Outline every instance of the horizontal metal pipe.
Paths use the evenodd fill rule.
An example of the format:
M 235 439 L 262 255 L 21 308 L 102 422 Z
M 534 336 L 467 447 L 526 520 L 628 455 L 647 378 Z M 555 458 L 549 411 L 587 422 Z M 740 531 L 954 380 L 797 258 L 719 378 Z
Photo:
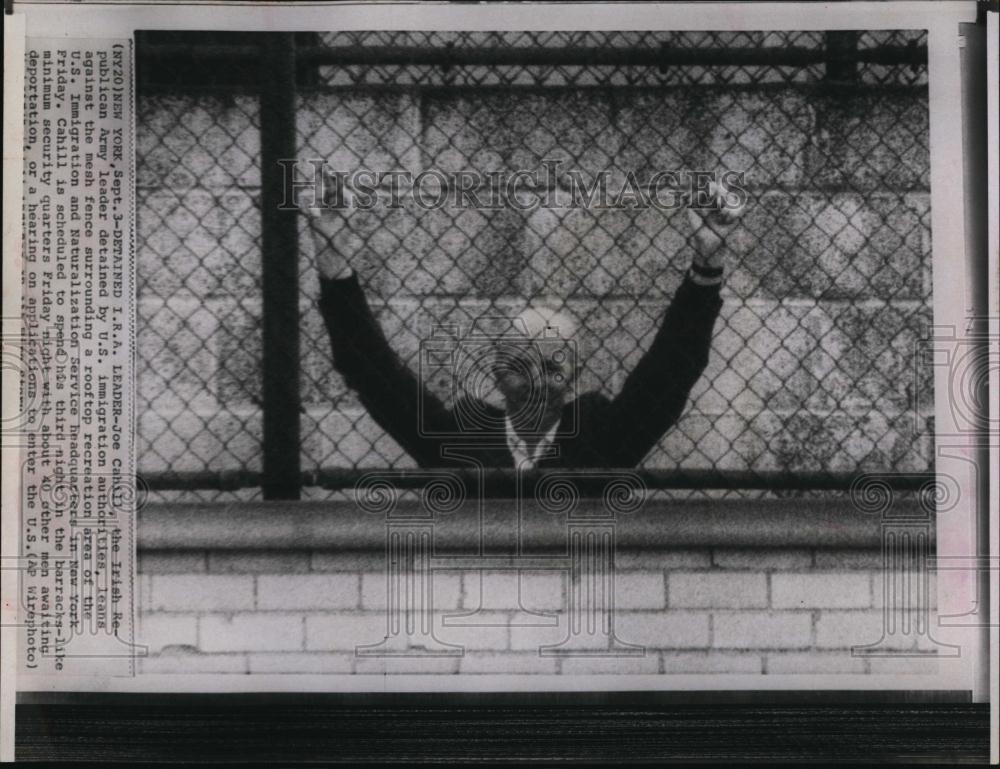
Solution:
M 400 500 L 389 516 L 367 512 L 351 501 L 308 502 L 156 503 L 140 509 L 138 539 L 142 550 L 206 550 L 334 549 L 344 551 L 383 551 L 387 525 L 434 524 L 434 555 L 485 556 L 501 559 L 523 555 L 559 557 L 566 554 L 568 516 L 551 512 L 530 500 L 519 511 L 513 500 L 469 500 L 451 512 L 430 516 L 418 501 Z M 636 512 L 618 514 L 613 520 L 619 548 L 639 550 L 699 547 L 837 548 L 879 549 L 884 521 L 879 514 L 861 511 L 846 500 L 827 499 L 741 500 L 652 501 Z M 893 515 L 904 512 L 909 519 L 918 519 L 921 514 L 917 502 L 900 499 L 893 504 Z M 600 501 L 582 500 L 573 515 L 604 512 Z M 928 537 L 934 538 L 934 523 L 923 514 Z
M 776 48 L 712 48 L 708 49 L 669 47 L 589 48 L 497 47 L 489 48 L 453 47 L 357 46 L 333 47 L 313 46 L 296 49 L 298 62 L 322 66 L 399 66 L 418 65 L 447 67 L 488 66 L 781 66 L 800 67 L 831 62 L 853 62 L 892 65 L 919 65 L 927 63 L 927 47 L 914 45 L 851 50 L 834 50 L 791 46 Z M 205 45 L 165 44 L 144 46 L 137 50 L 137 57 L 142 60 L 163 62 L 173 60 L 185 62 L 259 61 L 261 50 L 255 45 Z
M 833 61 L 850 61 L 889 64 L 913 64 L 926 63 L 926 50 L 901 46 L 833 52 L 822 49 L 795 47 L 773 48 L 725 48 L 703 49 L 679 48 L 665 46 L 658 48 L 449 48 L 391 47 L 360 46 L 339 48 L 314 47 L 299 52 L 300 60 L 319 65 L 409 65 L 456 66 L 805 66 Z
M 712 470 L 632 470 L 649 489 L 786 490 L 848 491 L 861 473 L 716 471 Z M 261 486 L 261 473 L 245 471 L 213 472 L 193 472 L 153 473 L 140 475 L 140 485 L 152 491 L 180 490 L 231 490 Z M 389 479 L 390 484 L 398 488 L 423 488 L 428 482 L 428 470 L 394 470 L 337 468 L 302 473 L 300 482 L 303 487 L 322 487 L 330 489 L 351 489 L 365 476 L 377 475 Z M 934 478 L 933 469 L 923 473 L 896 474 L 889 472 L 880 477 L 888 487 L 898 491 L 916 491 Z M 492 469 L 484 474 L 484 490 L 488 496 L 505 496 L 514 490 L 515 472 L 509 469 Z M 574 481 L 582 491 L 604 488 L 607 474 L 622 472 L 621 468 L 574 470 Z M 449 468 L 442 471 L 458 477 L 469 487 L 478 485 L 478 475 L 473 471 Z M 522 474 L 522 481 L 528 490 L 549 474 L 567 472 L 538 470 Z

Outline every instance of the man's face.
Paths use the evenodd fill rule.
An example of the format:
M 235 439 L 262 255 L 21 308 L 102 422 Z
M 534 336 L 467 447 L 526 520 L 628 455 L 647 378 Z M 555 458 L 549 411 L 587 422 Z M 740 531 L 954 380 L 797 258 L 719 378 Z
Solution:
M 570 344 L 557 340 L 545 340 L 537 342 L 529 341 L 498 344 L 494 350 L 493 374 L 498 388 L 505 400 L 508 414 L 513 418 L 519 414 L 524 416 L 539 415 L 561 408 L 572 386 L 575 373 L 575 363 Z

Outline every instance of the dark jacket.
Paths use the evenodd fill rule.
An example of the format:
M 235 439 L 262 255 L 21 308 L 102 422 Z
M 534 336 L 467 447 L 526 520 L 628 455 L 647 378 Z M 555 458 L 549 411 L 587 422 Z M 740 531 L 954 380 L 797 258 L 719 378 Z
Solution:
M 538 467 L 634 467 L 681 416 L 692 388 L 706 367 L 714 325 L 722 304 L 717 286 L 698 286 L 687 277 L 677 291 L 652 344 L 626 380 L 620 393 L 612 400 L 599 393 L 586 393 L 565 406 L 554 443 L 559 455 L 539 461 Z M 460 445 L 478 447 L 474 452 L 487 467 L 514 467 L 503 428 L 462 433 L 454 412 L 427 390 L 390 347 L 378 323 L 371 312 L 356 276 L 340 280 L 321 280 L 320 308 L 331 339 L 335 366 L 372 416 L 422 467 L 469 466 L 464 462 L 443 454 L 444 447 Z M 477 402 L 478 413 L 486 413 L 490 423 L 502 425 L 503 411 Z

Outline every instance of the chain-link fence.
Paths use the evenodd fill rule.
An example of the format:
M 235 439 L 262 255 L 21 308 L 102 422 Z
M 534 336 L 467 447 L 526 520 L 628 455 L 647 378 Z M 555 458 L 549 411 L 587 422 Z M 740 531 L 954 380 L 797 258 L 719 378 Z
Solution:
M 720 488 L 773 485 L 807 488 L 862 470 L 920 472 L 932 466 L 932 390 L 915 366 L 921 333 L 931 319 L 929 158 L 925 32 L 586 33 L 340 33 L 297 37 L 294 53 L 294 157 L 321 160 L 336 171 L 472 172 L 500 178 L 559 162 L 545 189 L 560 200 L 573 181 L 619 189 L 631 178 L 643 186 L 659 171 L 744 172 L 747 211 L 726 242 L 729 267 L 708 363 L 682 416 L 639 465 L 670 485 L 682 477 Z M 298 319 L 284 359 L 267 332 L 262 165 L 262 106 L 253 63 L 261 58 L 259 37 L 159 39 L 149 34 L 139 44 L 138 142 L 139 318 L 137 407 L 140 470 L 161 489 L 259 488 L 270 447 L 266 411 L 281 408 L 278 425 L 295 422 L 301 483 L 346 484 L 358 468 L 414 468 L 414 460 L 376 423 L 334 367 L 327 332 L 320 316 L 312 238 L 301 222 L 297 250 Z M 404 193 L 401 206 L 343 212 L 340 235 L 390 347 L 416 373 L 421 343 L 437 325 L 466 326 L 483 316 L 514 314 L 542 296 L 579 322 L 579 390 L 614 397 L 649 346 L 695 252 L 686 211 L 637 206 L 423 207 Z M 277 406 L 267 376 L 298 382 L 297 396 Z M 426 383 L 449 406 L 460 389 L 445 376 Z

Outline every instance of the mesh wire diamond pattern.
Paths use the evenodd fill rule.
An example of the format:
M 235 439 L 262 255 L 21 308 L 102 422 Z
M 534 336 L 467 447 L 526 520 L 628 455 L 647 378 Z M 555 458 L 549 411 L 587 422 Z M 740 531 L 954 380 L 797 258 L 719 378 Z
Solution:
M 565 197 L 571 171 L 587 184 L 606 173 L 612 190 L 631 172 L 643 184 L 656 170 L 744 170 L 751 205 L 727 244 L 731 264 L 708 370 L 695 388 L 687 412 L 643 462 L 643 467 L 798 472 L 864 469 L 920 471 L 930 464 L 930 433 L 920 425 L 933 406 L 929 382 L 914 382 L 912 361 L 923 325 L 930 321 L 930 232 L 926 66 L 858 63 L 853 86 L 826 80 L 820 63 L 801 66 L 346 65 L 318 67 L 319 83 L 301 89 L 297 101 L 299 158 L 320 158 L 337 170 L 510 172 L 560 162 L 551 193 Z M 142 472 L 260 470 L 260 108 L 252 95 L 198 93 L 146 93 L 139 96 L 139 453 Z M 338 241 L 349 254 L 391 345 L 414 370 L 420 340 L 436 322 L 467 323 L 482 315 L 517 312 L 532 297 L 549 296 L 582 322 L 580 390 L 599 390 L 612 397 L 648 345 L 693 253 L 685 213 L 617 208 L 474 209 L 453 205 L 427 211 L 405 196 L 402 208 L 345 213 Z M 316 308 L 317 281 L 309 235 L 303 227 L 300 252 L 303 469 L 413 466 L 412 460 L 369 417 L 332 367 L 328 340 Z M 323 34 L 322 44 L 331 48 L 655 49 L 784 48 L 823 51 L 823 33 L 377 33 Z M 858 50 L 925 43 L 923 32 L 857 33 Z M 453 382 L 428 382 L 443 399 L 452 398 Z

